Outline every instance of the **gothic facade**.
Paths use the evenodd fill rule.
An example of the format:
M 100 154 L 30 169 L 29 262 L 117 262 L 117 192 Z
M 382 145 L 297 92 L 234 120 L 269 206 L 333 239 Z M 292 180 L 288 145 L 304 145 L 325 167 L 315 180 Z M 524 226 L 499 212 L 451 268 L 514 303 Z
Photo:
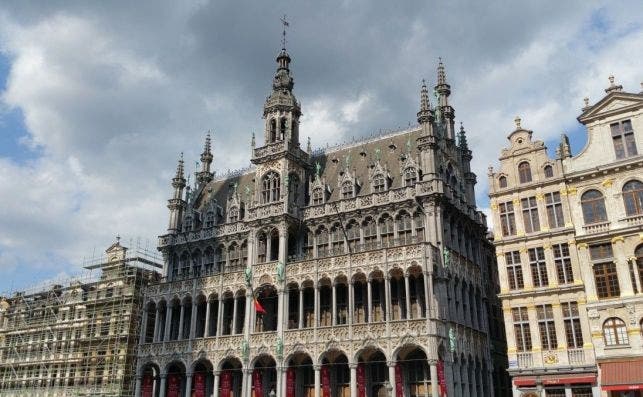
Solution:
M 494 396 L 494 376 L 502 380 L 504 345 L 497 324 L 489 324 L 489 318 L 500 318 L 496 296 L 497 279 L 493 248 L 486 235 L 486 219 L 476 208 L 474 188 L 476 177 L 470 168 L 471 155 L 463 128 L 454 128 L 454 110 L 448 103 L 450 90 L 441 61 L 438 67 L 435 107 L 430 103 L 427 86 L 422 84 L 418 126 L 352 144 L 313 151 L 309 142 L 305 150 L 300 146 L 300 104 L 294 97 L 289 54 L 283 48 L 277 58 L 277 69 L 262 113 L 266 125 L 258 146 L 252 136 L 251 169 L 234 175 L 214 179 L 209 135 L 206 141 L 194 187 L 186 186 L 182 158 L 172 183 L 175 192 L 169 201 L 170 219 L 167 234 L 159 237 L 159 249 L 165 257 L 165 281 L 147 289 L 137 373 L 137 395 L 148 396 L 294 396 L 438 396 L 442 390 L 452 396 Z
M 544 142 L 532 139 L 532 132 L 521 127 L 521 120 L 516 118 L 516 129 L 508 136 L 510 146 L 502 150 L 499 169 L 489 171 L 490 194 L 508 346 L 509 361 L 515 395 L 528 396 L 543 392 L 548 396 L 641 396 L 643 374 L 643 232 L 643 146 L 643 93 L 627 93 L 611 78 L 604 97 L 592 106 L 587 99 L 578 120 L 587 128 L 588 142 L 579 154 L 572 156 L 568 139 L 564 134 L 553 158 L 549 158 Z

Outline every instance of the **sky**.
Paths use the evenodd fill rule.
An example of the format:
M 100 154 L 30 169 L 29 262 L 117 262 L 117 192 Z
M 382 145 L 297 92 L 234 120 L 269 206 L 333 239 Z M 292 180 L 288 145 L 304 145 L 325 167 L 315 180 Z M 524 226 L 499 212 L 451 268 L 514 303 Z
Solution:
M 463 122 L 473 154 L 473 171 L 478 175 L 477 200 L 481 210 L 488 212 L 486 167 L 495 163 L 518 114 L 524 128 L 534 130 L 534 138 L 544 140 L 552 151 L 562 132 L 570 135 L 574 154 L 586 144 L 585 131 L 576 119 L 587 96 L 592 104 L 601 99 L 611 74 L 628 92 L 640 92 L 643 75 L 639 63 L 643 58 L 643 2 L 559 1 L 435 1 L 377 2 L 361 0 L 324 2 L 175 1 L 91 1 L 3 2 L 0 6 L 0 275 L 0 294 L 78 272 L 86 258 L 99 255 L 120 235 L 125 246 L 138 241 L 152 249 L 167 226 L 171 179 L 180 152 L 184 152 L 188 169 L 193 169 L 208 129 L 213 133 L 214 168 L 219 174 L 249 165 L 251 133 L 263 131 L 262 105 L 270 91 L 276 56 L 281 46 L 281 18 L 285 13 L 290 22 L 287 41 L 296 94 L 302 105 L 301 142 L 310 137 L 314 146 L 332 145 L 415 123 L 421 79 L 435 85 L 438 57 L 444 61 L 457 123 Z

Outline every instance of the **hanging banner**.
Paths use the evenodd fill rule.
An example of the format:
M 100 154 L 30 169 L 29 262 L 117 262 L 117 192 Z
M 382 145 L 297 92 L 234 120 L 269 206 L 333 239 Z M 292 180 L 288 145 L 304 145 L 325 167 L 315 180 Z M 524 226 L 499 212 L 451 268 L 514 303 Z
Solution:
M 168 388 L 166 396 L 167 397 L 181 397 L 181 380 L 180 375 L 176 374 L 171 374 L 167 376 Z
M 404 390 L 403 377 L 402 368 L 400 364 L 401 363 L 396 363 L 395 368 L 395 389 L 396 397 L 404 397 Z
M 153 397 L 154 379 L 153 375 L 149 374 L 148 374 L 143 377 L 142 382 L 141 393 L 141 397 Z
M 206 397 L 206 383 L 205 378 L 206 380 L 205 374 L 201 372 L 198 372 L 194 374 L 193 381 L 193 390 L 192 397 Z
M 328 365 L 322 365 L 321 371 L 322 391 L 322 397 L 331 397 L 331 396 L 330 373 Z
M 295 369 L 296 368 L 289 367 L 287 370 L 287 383 L 286 387 L 287 395 L 286 397 L 295 397 L 296 374 Z
M 359 363 L 357 367 L 357 381 L 358 393 L 358 397 L 366 397 L 365 371 L 363 363 Z
M 220 386 L 220 397 L 231 397 L 232 375 L 231 371 L 227 370 L 221 373 Z
M 437 364 L 438 381 L 440 397 L 448 396 L 447 395 L 447 391 L 445 377 L 444 366 L 444 362 L 440 359 Z
M 254 393 L 254 397 L 262 397 L 262 381 L 261 377 L 262 373 L 259 369 L 255 369 L 253 372 L 252 377 Z

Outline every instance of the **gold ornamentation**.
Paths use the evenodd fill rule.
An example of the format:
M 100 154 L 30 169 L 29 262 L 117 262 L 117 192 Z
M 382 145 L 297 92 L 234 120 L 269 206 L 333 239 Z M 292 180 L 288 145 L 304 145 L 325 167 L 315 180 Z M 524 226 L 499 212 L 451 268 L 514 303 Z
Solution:
M 554 353 L 551 352 L 544 355 L 544 360 L 545 364 L 554 364 L 558 363 L 558 356 Z
M 614 180 L 609 178 L 607 179 L 606 179 L 600 184 L 604 187 L 606 187 L 608 188 L 612 186 Z
M 539 201 L 543 201 L 544 199 L 544 194 L 542 193 L 537 193 L 536 195 L 536 199 Z
M 578 249 L 587 249 L 588 247 L 589 246 L 585 243 L 581 243 L 577 245 Z
M 568 194 L 571 195 L 575 195 L 577 192 L 577 188 L 569 188 L 567 191 Z
M 622 236 L 618 236 L 616 237 L 615 237 L 611 239 L 611 243 L 614 244 L 618 242 L 624 242 L 624 238 Z

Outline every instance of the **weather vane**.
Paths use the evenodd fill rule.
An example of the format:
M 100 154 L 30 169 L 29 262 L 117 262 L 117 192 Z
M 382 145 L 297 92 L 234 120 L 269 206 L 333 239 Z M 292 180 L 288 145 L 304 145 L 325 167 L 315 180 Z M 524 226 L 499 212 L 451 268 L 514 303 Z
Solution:
M 284 14 L 283 18 L 280 19 L 282 23 L 283 27 L 282 38 L 282 49 L 286 50 L 286 27 L 290 26 L 289 25 L 289 23 L 286 19 L 286 15 Z

